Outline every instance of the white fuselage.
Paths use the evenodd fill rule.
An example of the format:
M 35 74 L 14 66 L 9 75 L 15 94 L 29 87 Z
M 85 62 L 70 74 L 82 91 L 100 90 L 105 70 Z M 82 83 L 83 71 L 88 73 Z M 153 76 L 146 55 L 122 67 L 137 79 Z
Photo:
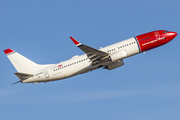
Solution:
M 34 76 L 30 78 L 23 81 L 21 82 L 25 83 L 29 83 L 33 82 L 35 83 L 42 82 L 46 82 L 50 81 L 59 80 L 70 77 L 87 72 L 99 68 L 99 66 L 104 66 L 108 65 L 112 63 L 112 61 L 108 61 L 100 63 L 97 64 L 92 66 L 90 59 L 89 60 L 86 54 L 83 55 L 79 56 L 75 56 L 70 59 L 63 62 L 61 62 L 57 64 L 53 64 L 53 65 L 38 71 L 32 73 Z M 125 51 L 126 53 L 126 57 L 123 58 L 129 57 L 133 55 L 137 54 L 141 52 L 137 41 L 136 41 L 135 37 L 132 38 L 128 39 L 114 44 L 100 49 L 98 50 L 103 51 L 108 53 L 112 53 L 118 51 Z

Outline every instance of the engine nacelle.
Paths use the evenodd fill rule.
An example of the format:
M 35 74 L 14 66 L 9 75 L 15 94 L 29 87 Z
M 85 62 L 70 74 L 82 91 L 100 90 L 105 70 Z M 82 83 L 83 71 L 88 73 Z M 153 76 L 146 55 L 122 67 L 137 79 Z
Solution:
M 105 69 L 111 70 L 121 66 L 125 64 L 124 63 L 123 60 L 119 60 L 115 62 L 110 64 L 107 66 L 105 66 Z
M 121 50 L 123 51 L 118 51 L 113 53 L 109 56 L 111 61 L 114 62 L 121 59 L 125 58 L 127 55 L 125 50 Z

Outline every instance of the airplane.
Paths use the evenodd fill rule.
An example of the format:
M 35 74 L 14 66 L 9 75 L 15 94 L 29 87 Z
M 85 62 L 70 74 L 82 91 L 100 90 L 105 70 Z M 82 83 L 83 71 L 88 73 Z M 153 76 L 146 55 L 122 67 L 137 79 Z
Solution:
M 141 53 L 160 46 L 165 44 L 169 42 L 178 35 L 176 34 L 178 33 L 165 30 L 157 30 L 155 31 L 154 31 L 139 35 L 117 43 L 108 46 L 103 48 L 97 49 L 91 47 L 83 44 L 76 40 L 75 38 L 71 37 L 70 38 L 78 48 L 80 48 L 85 54 L 79 56 L 77 55 L 68 60 L 55 64 L 44 64 L 46 65 L 37 64 L 29 59 L 9 48 L 9 49 L 4 50 L 4 52 L 14 66 L 17 71 L 18 72 L 14 73 L 19 79 L 19 81 L 12 84 L 15 84 L 19 82 L 24 83 L 34 83 L 36 84 L 40 82 L 48 82 L 57 80 L 61 80 L 67 78 L 80 74 L 86 73 L 93 70 L 100 68 L 111 70 L 124 65 L 124 61 L 123 60 L 128 57 Z

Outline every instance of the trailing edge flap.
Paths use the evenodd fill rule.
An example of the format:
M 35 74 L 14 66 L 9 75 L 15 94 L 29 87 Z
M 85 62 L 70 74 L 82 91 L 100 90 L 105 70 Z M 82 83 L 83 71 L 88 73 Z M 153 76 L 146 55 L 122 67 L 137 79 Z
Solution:
M 18 72 L 13 74 L 17 75 L 16 76 L 22 80 L 24 80 L 34 76 L 35 75 L 24 73 L 20 73 Z

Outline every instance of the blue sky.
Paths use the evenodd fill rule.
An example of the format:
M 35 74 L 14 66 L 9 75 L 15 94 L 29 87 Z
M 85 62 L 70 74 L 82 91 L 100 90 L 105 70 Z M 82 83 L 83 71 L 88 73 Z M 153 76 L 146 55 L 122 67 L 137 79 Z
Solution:
M 91 73 L 80 75 L 70 78 L 64 80 L 46 83 L 32 84 L 22 84 L 10 85 L 19 80 L 14 74 L 16 71 L 4 53 L 3 49 L 11 48 L 16 51 L 37 63 L 42 64 L 57 63 L 71 58 L 72 56 L 84 54 L 81 50 L 77 48 L 68 36 L 73 36 L 82 43 L 88 45 L 97 49 L 129 38 L 137 35 L 156 30 L 164 30 L 174 31 L 180 34 L 180 18 L 179 16 L 180 10 L 179 6 L 180 0 L 128 0 L 124 1 L 116 0 L 90 0 L 92 1 L 80 0 L 73 1 L 69 0 L 63 1 L 33 0 L 29 1 L 19 0 L 14 1 L 8 0 L 0 0 L 0 37 L 1 45 L 0 43 L 1 52 L 0 57 L 1 63 L 0 106 L 0 115 L 2 120 L 23 119 L 29 120 L 36 119 L 42 119 L 47 120 L 51 119 L 72 120 L 97 120 L 101 119 L 106 120 L 117 120 L 121 119 L 126 120 L 150 120 L 159 119 L 167 120 L 171 119 L 175 120 L 179 120 L 180 116 L 180 79 L 179 75 L 180 67 L 179 63 L 180 57 L 179 55 L 180 47 L 179 35 L 169 43 L 163 46 L 129 58 L 124 60 L 125 65 L 119 68 L 110 71 L 102 69 L 95 70 Z

